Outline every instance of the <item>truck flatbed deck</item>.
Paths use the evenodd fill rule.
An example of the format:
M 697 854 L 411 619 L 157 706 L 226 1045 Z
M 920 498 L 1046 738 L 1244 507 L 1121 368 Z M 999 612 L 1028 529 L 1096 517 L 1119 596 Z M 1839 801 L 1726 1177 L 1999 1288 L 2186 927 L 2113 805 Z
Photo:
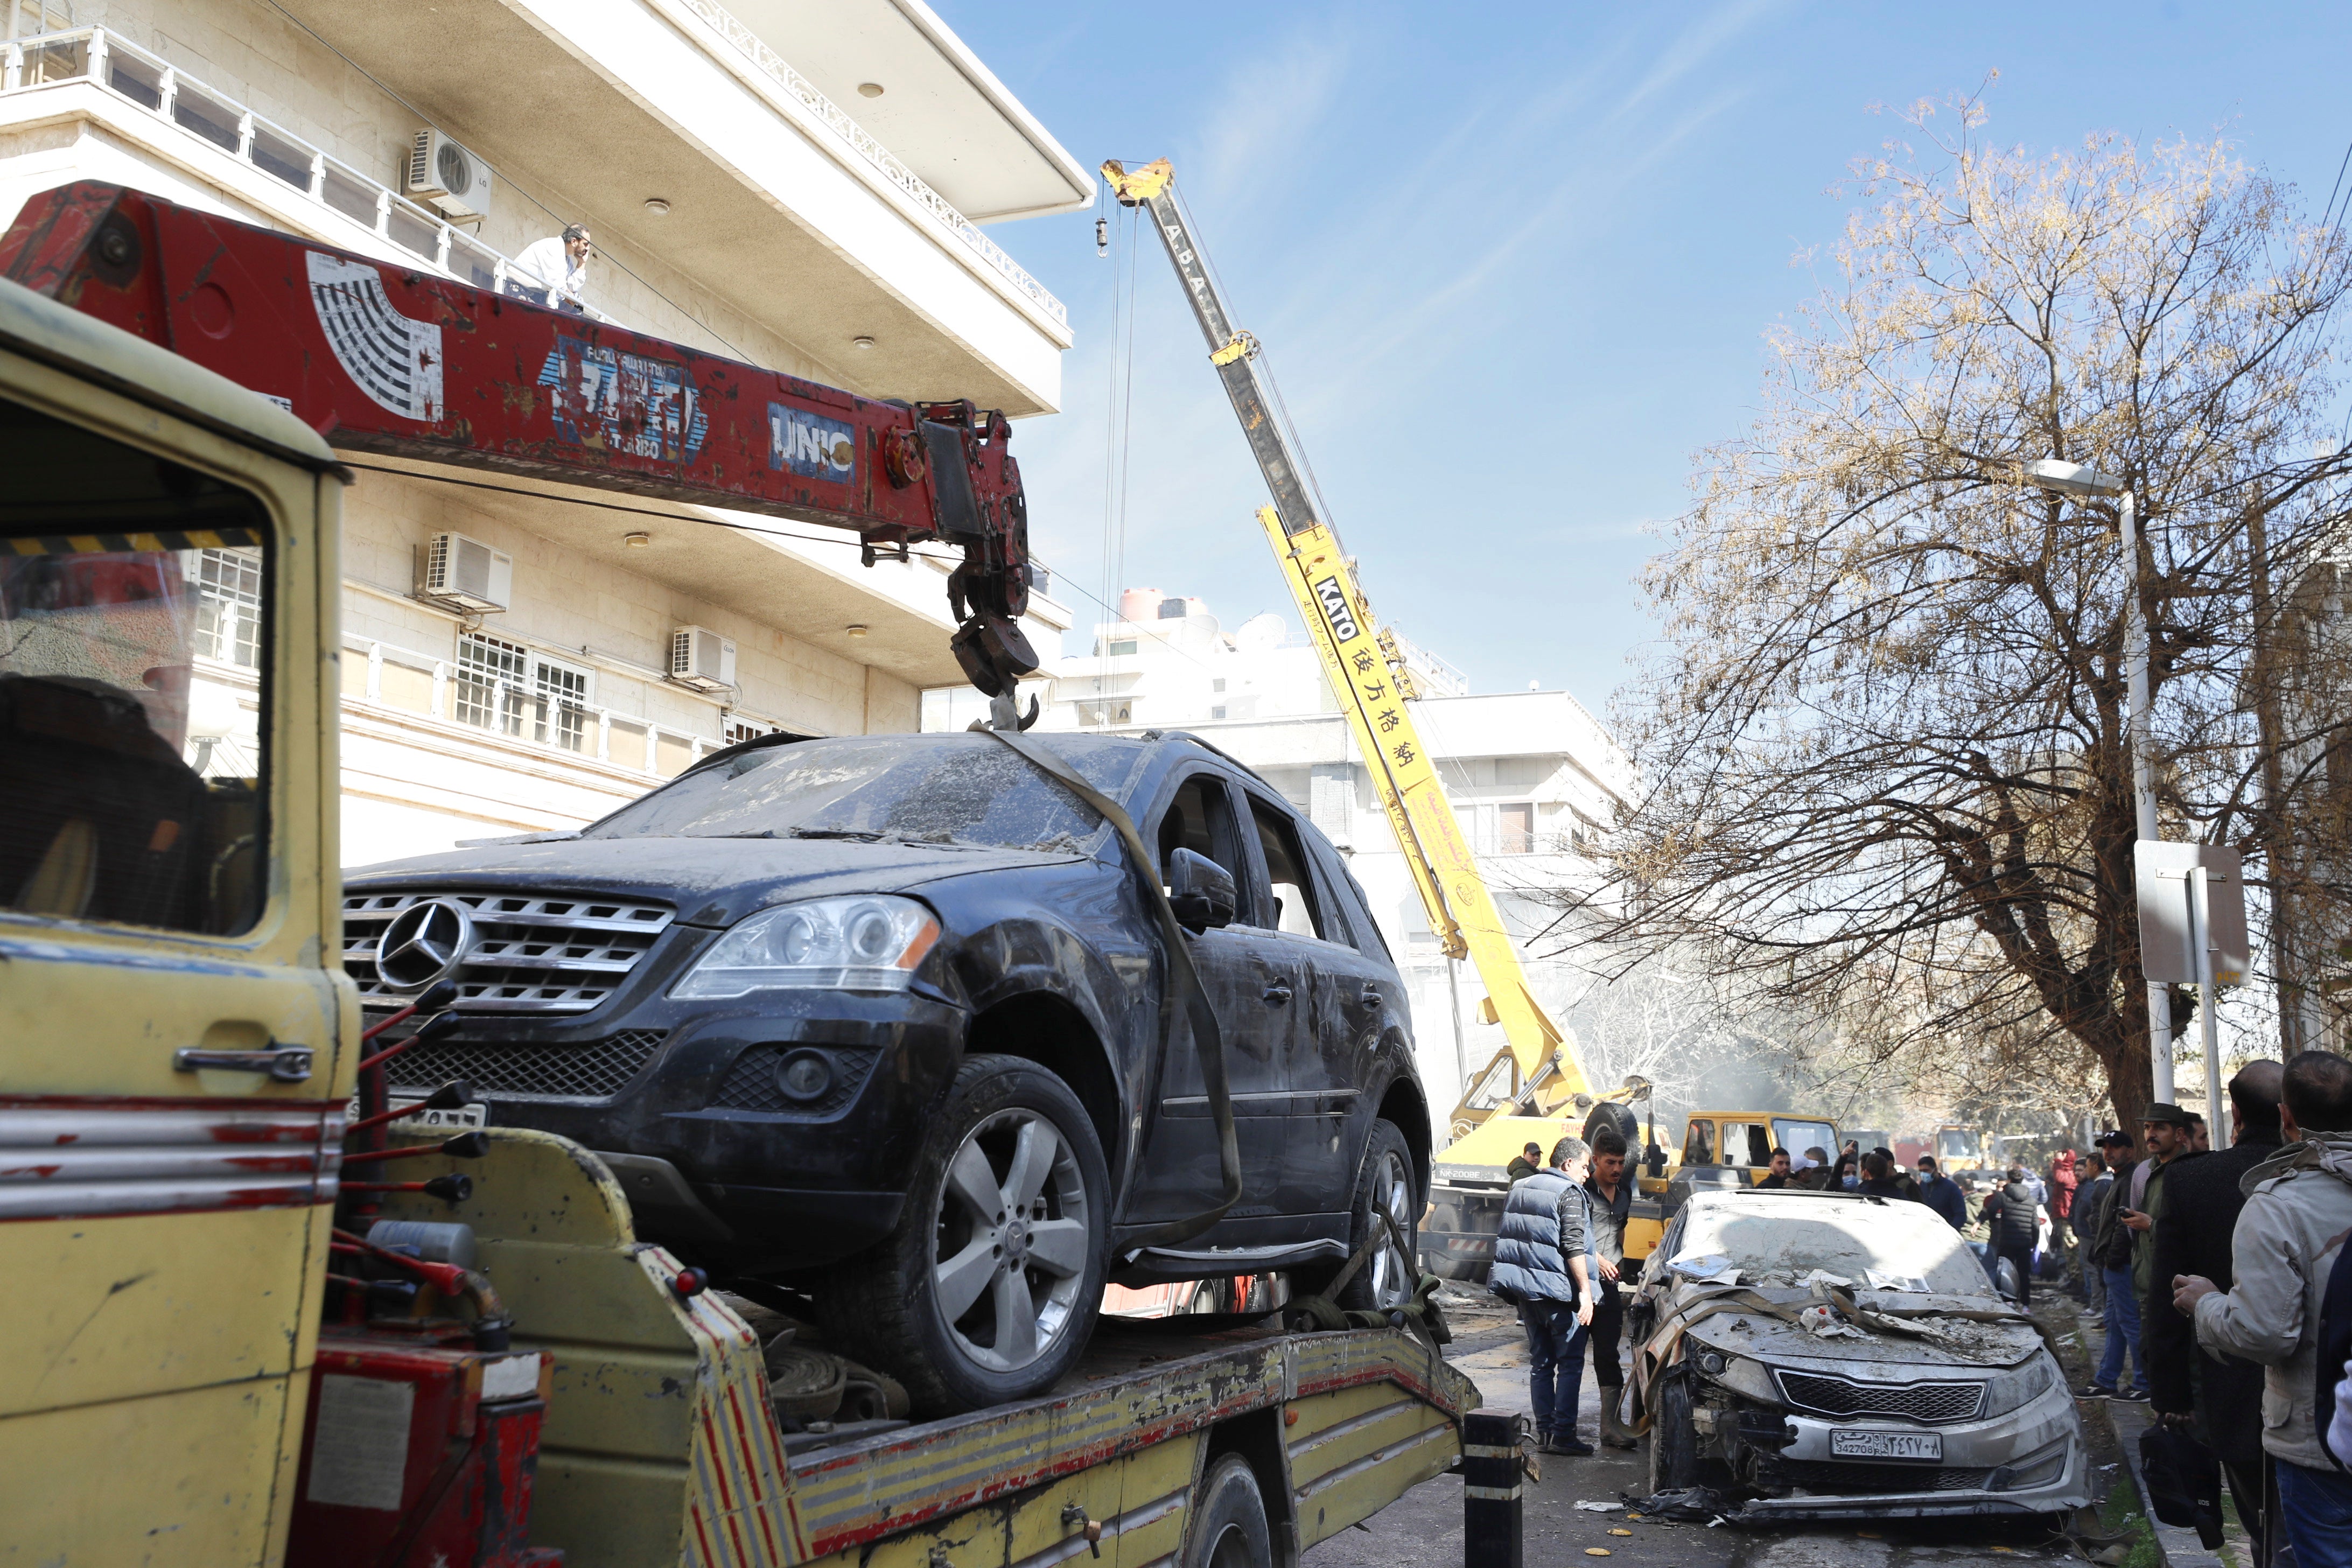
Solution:
M 1079 1557 L 1130 1568 L 1182 1563 L 1201 1485 L 1223 1455 L 1240 1454 L 1255 1478 L 1278 1564 L 1454 1465 L 1462 1418 L 1479 1396 L 1427 1341 L 1402 1329 L 1298 1333 L 1268 1327 L 1104 1320 L 1079 1369 L 1047 1397 L 808 1445 L 812 1433 L 786 1440 L 768 1403 L 765 1367 L 754 1331 L 716 1293 L 678 1294 L 679 1262 L 660 1247 L 635 1240 L 624 1193 L 593 1153 L 543 1133 L 493 1129 L 490 1155 L 467 1163 L 475 1194 L 455 1207 L 415 1194 L 386 1205 L 387 1217 L 457 1219 L 474 1227 L 488 1273 L 515 1317 L 514 1344 L 554 1360 L 532 1514 L 534 1543 L 562 1548 L 568 1568 L 835 1563 L 860 1568 L 1044 1568 Z

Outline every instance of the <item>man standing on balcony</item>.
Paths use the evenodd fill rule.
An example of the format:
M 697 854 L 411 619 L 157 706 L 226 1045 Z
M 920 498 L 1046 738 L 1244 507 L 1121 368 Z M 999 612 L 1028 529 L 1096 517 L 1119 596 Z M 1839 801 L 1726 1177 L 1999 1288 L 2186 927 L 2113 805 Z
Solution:
M 586 313 L 583 297 L 593 244 L 589 231 L 583 224 L 567 225 L 560 237 L 548 237 L 533 242 L 516 258 L 515 272 L 509 272 L 509 290 L 573 314 Z

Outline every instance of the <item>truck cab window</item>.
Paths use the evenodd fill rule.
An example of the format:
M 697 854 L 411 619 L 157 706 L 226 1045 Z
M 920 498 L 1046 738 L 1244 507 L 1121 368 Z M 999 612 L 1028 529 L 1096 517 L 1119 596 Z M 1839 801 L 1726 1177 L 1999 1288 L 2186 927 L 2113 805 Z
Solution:
M 20 406 L 0 402 L 0 469 L 11 477 L 0 510 L 0 912 L 231 934 L 257 921 L 267 884 L 264 821 L 268 665 L 268 517 L 252 496 L 179 465 Z
M 1710 1120 L 1693 1119 L 1688 1125 L 1683 1163 L 1687 1165 L 1711 1165 L 1715 1163 L 1715 1123 Z

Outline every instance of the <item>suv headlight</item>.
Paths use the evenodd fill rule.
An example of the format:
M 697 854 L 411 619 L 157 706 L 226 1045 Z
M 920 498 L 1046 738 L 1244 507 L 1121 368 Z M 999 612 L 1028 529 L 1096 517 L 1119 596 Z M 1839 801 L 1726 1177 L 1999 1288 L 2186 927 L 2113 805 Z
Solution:
M 940 939 L 940 925 L 928 909 L 909 899 L 869 894 L 785 905 L 748 918 L 732 928 L 681 977 L 669 993 L 674 999 L 726 1000 L 772 989 L 904 990 L 910 984 L 917 965 Z

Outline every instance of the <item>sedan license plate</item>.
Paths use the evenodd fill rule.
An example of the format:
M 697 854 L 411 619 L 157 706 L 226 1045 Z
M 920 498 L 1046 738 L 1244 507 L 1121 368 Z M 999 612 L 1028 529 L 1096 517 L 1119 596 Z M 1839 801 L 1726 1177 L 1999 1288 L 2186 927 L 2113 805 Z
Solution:
M 404 1100 L 395 1098 L 390 1103 L 390 1110 L 407 1111 L 391 1125 L 397 1126 L 451 1129 L 457 1131 L 482 1129 L 487 1126 L 487 1105 L 483 1102 L 474 1102 L 452 1109 L 422 1109 L 422 1100 Z
M 1832 1429 L 1830 1434 L 1830 1450 L 1834 1457 L 1867 1459 L 1940 1461 L 1943 1456 L 1941 1434 L 1890 1431 L 1878 1429 Z

